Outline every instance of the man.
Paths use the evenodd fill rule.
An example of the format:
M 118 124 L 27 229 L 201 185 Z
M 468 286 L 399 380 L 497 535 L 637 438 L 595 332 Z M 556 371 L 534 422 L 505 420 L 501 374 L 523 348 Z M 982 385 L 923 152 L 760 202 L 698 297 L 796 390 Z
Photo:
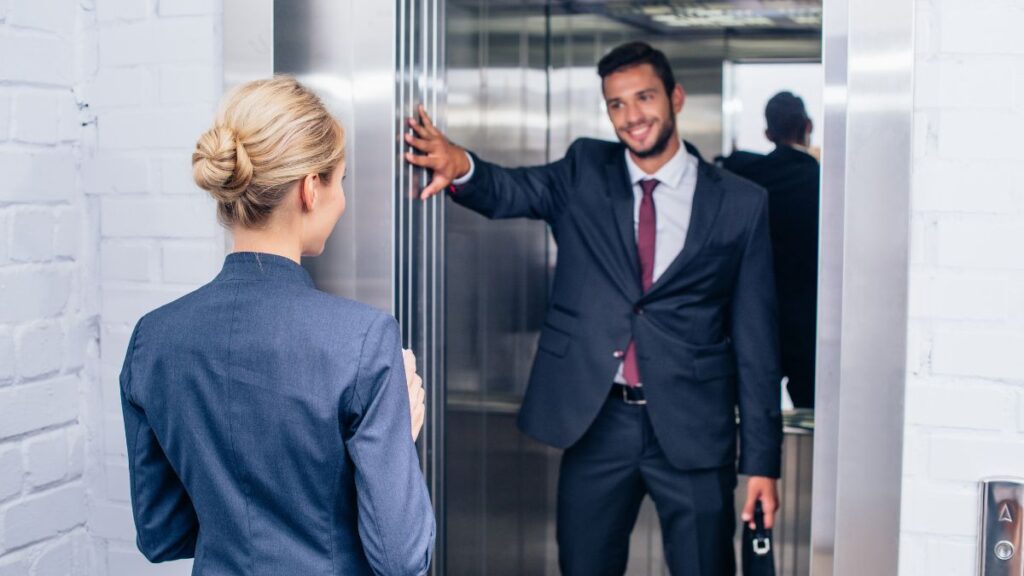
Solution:
M 809 146 L 813 124 L 808 116 L 802 99 L 789 92 L 781 92 L 770 99 L 765 110 L 767 127 L 765 136 L 777 146 L 772 153 L 752 161 L 741 151 L 734 152 L 724 163 L 725 168 L 767 188 L 775 275 L 780 311 L 780 342 L 782 375 L 788 379 L 787 388 L 795 406 L 799 408 L 814 408 L 815 383 L 816 313 L 820 167 Z
M 733 573 L 734 491 L 736 480 L 736 406 L 740 412 L 740 472 L 751 476 L 743 518 L 752 518 L 755 501 L 762 500 L 769 526 L 777 506 L 775 478 L 779 475 L 781 434 L 775 300 L 765 191 L 703 162 L 692 147 L 681 142 L 675 120 L 686 98 L 662 53 L 641 42 L 613 49 L 598 65 L 609 116 L 621 143 L 581 139 L 558 162 L 533 168 L 506 169 L 486 162 L 447 141 L 422 110 L 406 141 L 423 155 L 406 154 L 407 162 L 433 170 L 433 179 L 421 194 L 425 199 L 450 187 L 453 200 L 491 218 L 529 217 L 547 220 L 559 247 L 553 290 L 518 425 L 527 435 L 564 450 L 558 492 L 557 534 L 561 572 L 571 576 L 622 575 L 626 569 L 629 537 L 644 495 L 650 492 L 661 520 L 667 563 L 675 576 L 719 576 Z

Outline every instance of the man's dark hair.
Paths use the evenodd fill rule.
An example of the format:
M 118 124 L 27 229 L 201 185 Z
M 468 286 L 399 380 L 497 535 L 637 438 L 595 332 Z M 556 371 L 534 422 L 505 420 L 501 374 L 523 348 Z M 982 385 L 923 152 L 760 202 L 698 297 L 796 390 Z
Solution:
M 768 101 L 765 110 L 765 116 L 767 124 L 767 138 L 777 144 L 784 144 L 803 141 L 809 119 L 802 99 L 787 90 L 777 94 Z
M 614 72 L 644 64 L 650 64 L 665 86 L 666 94 L 670 96 L 676 84 L 675 79 L 667 58 L 664 53 L 643 42 L 630 42 L 616 47 L 599 61 L 597 69 L 602 81 Z

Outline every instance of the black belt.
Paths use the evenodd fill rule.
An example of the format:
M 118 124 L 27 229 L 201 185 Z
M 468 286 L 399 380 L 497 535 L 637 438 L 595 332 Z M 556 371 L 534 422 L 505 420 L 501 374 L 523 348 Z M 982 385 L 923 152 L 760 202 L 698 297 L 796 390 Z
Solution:
M 627 404 L 634 405 L 645 405 L 646 401 L 643 389 L 642 387 L 633 387 L 626 385 L 614 383 L 610 391 L 610 397 L 618 399 Z

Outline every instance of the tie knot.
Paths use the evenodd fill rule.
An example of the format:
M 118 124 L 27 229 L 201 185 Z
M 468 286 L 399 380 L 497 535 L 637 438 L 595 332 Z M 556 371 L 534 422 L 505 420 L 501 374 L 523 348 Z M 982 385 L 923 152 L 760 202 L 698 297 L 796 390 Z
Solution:
M 659 183 L 659 180 L 655 179 L 644 179 L 639 182 L 641 187 L 642 191 L 645 196 L 650 196 L 653 192 L 656 187 Z

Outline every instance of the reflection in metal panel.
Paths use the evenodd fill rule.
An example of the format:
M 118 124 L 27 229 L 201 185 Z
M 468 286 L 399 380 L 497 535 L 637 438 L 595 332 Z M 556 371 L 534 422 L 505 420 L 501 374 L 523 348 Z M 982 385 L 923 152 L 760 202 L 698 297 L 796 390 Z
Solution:
M 909 208 L 911 147 L 914 4 L 913 0 L 828 0 L 825 4 L 825 110 L 819 298 L 813 534 L 813 575 L 897 574 L 900 510 L 906 339 Z
M 545 294 L 557 251 L 541 223 L 522 221 L 488 221 L 459 207 L 450 207 L 447 223 L 447 365 L 448 373 L 446 479 L 450 496 L 446 510 L 448 575 L 558 574 L 555 534 L 555 499 L 560 452 L 532 442 L 515 429 L 515 416 L 526 382 L 545 305 Z M 538 164 L 559 159 L 574 139 L 583 136 L 615 139 L 604 108 L 596 62 L 607 50 L 624 41 L 650 38 L 644 31 L 596 14 L 566 14 L 523 3 L 501 6 L 486 0 L 449 0 L 447 26 L 448 136 L 487 159 L 508 166 Z M 820 38 L 730 37 L 721 32 L 716 36 L 659 36 L 650 40 L 669 54 L 678 77 L 689 93 L 680 122 L 684 135 L 712 156 L 721 149 L 722 62 L 726 55 L 819 58 Z M 780 486 L 785 499 L 777 530 L 779 574 L 806 575 L 810 561 L 809 516 L 812 436 L 796 429 L 786 437 L 785 480 Z M 629 576 L 666 574 L 658 517 L 649 501 L 645 503 L 632 537 Z M 736 498 L 746 496 L 741 484 Z
M 527 439 L 515 428 L 515 412 L 524 389 L 546 303 L 548 260 L 545 224 L 523 220 L 491 222 L 462 208 L 450 207 L 447 223 L 447 383 L 447 488 L 450 495 L 447 508 L 447 575 L 532 575 L 557 574 L 553 525 L 553 482 L 556 474 L 557 452 Z M 449 0 L 447 7 L 448 137 L 486 159 L 506 165 L 530 165 L 548 162 L 547 141 L 545 30 L 532 23 L 544 16 L 544 7 L 506 16 L 491 15 L 486 1 Z M 491 32 L 499 19 L 505 32 Z
M 329 240 L 322 256 L 304 261 L 319 288 L 388 310 L 392 309 L 393 244 L 390 226 L 393 204 L 391 194 L 394 169 L 393 151 L 394 147 L 393 38 L 389 35 L 374 34 L 375 30 L 394 28 L 394 11 L 377 7 L 370 9 L 365 2 L 321 0 L 274 2 L 274 72 L 291 74 L 316 91 L 346 128 L 348 177 L 345 183 L 347 209 Z
M 404 124 L 421 103 L 443 129 L 445 116 L 443 112 L 444 88 L 442 81 L 444 61 L 443 43 L 444 27 L 443 1 L 439 0 L 398 0 L 393 41 L 397 48 L 394 73 L 395 107 L 392 111 L 392 151 L 390 158 L 396 165 L 393 187 L 394 211 L 391 219 L 395 241 L 394 310 L 401 326 L 404 345 L 416 352 L 418 369 L 427 389 L 427 417 L 420 443 L 421 460 L 437 518 L 436 548 L 432 569 L 435 574 L 447 574 L 445 548 L 447 526 L 446 469 L 444 442 L 446 432 L 445 403 L 447 384 L 444 357 L 445 343 L 445 208 L 443 195 L 425 202 L 418 200 L 418 192 L 430 181 L 427 173 L 404 162 L 402 155 L 408 148 L 400 138 L 401 134 L 412 131 Z M 381 31 L 370 29 L 373 33 L 384 36 Z

